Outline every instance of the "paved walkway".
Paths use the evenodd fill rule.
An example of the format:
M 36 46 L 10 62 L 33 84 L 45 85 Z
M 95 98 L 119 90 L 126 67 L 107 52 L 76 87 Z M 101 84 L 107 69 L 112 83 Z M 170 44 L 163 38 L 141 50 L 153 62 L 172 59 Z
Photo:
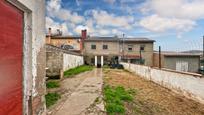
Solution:
M 101 96 L 103 80 L 102 82 L 102 69 L 94 69 L 94 70 L 83 75 L 88 76 L 76 89 L 69 97 L 65 102 L 61 108 L 56 112 L 56 115 L 78 115 L 85 114 L 86 110 L 92 105 L 99 96 Z M 103 109 L 103 106 L 102 107 Z

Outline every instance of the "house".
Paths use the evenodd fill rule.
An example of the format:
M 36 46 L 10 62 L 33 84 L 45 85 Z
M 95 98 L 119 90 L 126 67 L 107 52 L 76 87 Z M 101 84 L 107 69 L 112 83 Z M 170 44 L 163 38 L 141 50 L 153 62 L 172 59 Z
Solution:
M 45 98 L 44 99 L 45 92 L 45 55 L 45 40 L 44 36 L 45 16 L 45 0 L 0 0 L 0 26 L 1 24 L 0 35 L 0 85 L 1 83 L 0 92 L 0 115 L 46 115 Z
M 60 33 L 56 34 L 53 34 L 51 28 L 49 28 L 48 36 L 47 34 L 46 37 L 46 44 L 53 45 L 59 47 L 63 48 L 62 49 L 74 51 L 79 52 L 82 50 L 82 42 L 81 40 L 87 36 L 86 34 L 86 30 L 82 30 L 82 35 L 80 36 L 64 36 Z M 60 32 L 59 29 L 58 32 Z
M 97 66 L 97 65 L 102 66 L 105 64 L 110 64 L 112 60 L 116 60 L 120 61 L 121 60 L 133 63 L 141 63 L 141 59 L 143 63 L 143 64 L 148 66 L 152 66 L 153 64 L 152 59 L 153 61 L 153 46 L 154 40 L 151 40 L 147 38 L 128 38 L 108 37 L 87 37 L 84 41 L 84 51 L 83 49 L 84 54 L 85 62 L 89 64 Z
M 198 72 L 200 65 L 200 55 L 187 53 L 170 52 L 161 52 L 161 68 L 165 68 L 174 70 L 178 71 L 189 72 Z M 159 54 L 158 52 L 154 52 L 153 60 L 154 60 L 153 66 L 155 67 L 159 67 Z

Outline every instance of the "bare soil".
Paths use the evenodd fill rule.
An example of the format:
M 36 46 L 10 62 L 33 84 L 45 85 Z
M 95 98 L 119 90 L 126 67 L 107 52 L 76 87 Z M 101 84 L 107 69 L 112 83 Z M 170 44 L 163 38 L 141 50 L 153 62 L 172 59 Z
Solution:
M 204 115 L 204 105 L 197 102 L 193 100 L 187 98 L 181 95 L 177 94 L 172 91 L 154 83 L 150 81 L 144 79 L 127 71 L 114 69 L 104 69 L 104 80 L 105 84 L 108 84 L 114 86 L 118 86 L 118 85 L 122 86 L 126 88 L 130 88 L 136 90 L 136 94 L 134 96 L 134 102 L 129 103 L 125 103 L 126 109 L 126 114 L 129 115 L 136 115 L 134 114 L 141 115 Z

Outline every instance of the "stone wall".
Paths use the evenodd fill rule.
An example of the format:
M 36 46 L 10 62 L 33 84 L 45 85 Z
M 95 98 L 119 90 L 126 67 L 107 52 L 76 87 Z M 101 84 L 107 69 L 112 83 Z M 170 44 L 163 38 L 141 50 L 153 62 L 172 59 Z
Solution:
M 84 64 L 84 60 L 83 56 L 77 53 L 72 52 L 65 50 L 61 50 L 63 49 L 50 45 L 46 45 L 46 67 L 47 65 L 46 76 L 48 77 L 52 77 L 59 78 L 63 76 L 63 71 L 65 71 L 72 68 L 79 66 Z
M 204 103 L 204 78 L 202 78 L 202 75 L 193 73 L 179 72 L 174 71 L 172 70 L 162 69 L 152 68 L 147 66 L 137 65 L 136 64 L 120 63 L 123 64 L 124 68 L 146 79 L 154 82 L 160 85 L 170 89 L 189 98 L 197 101 L 201 103 Z

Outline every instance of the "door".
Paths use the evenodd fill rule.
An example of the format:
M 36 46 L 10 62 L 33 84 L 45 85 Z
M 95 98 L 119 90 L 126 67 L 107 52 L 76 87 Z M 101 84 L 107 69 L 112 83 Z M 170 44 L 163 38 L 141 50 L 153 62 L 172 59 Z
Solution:
M 22 114 L 22 94 L 23 96 L 22 87 L 22 63 L 23 57 L 22 59 L 23 54 L 22 50 L 23 40 L 23 12 L 18 9 L 10 4 L 4 0 L 0 0 L 0 115 L 18 115 Z
M 188 62 L 182 61 L 177 61 L 176 64 L 176 70 L 179 71 L 188 72 Z

